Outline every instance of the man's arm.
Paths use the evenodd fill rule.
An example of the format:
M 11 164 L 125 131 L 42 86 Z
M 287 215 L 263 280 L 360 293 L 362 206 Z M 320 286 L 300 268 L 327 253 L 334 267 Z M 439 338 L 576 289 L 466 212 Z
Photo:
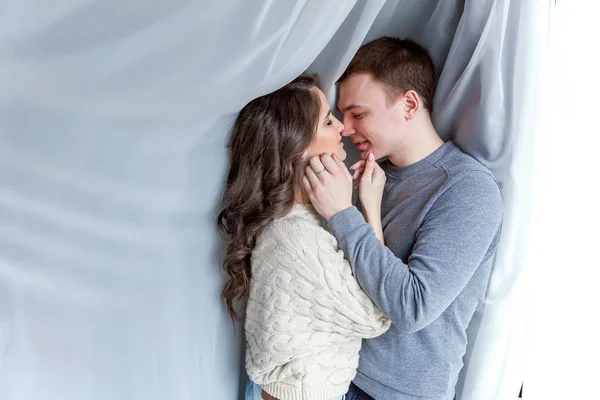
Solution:
M 405 332 L 415 332 L 430 324 L 453 302 L 466 285 L 484 259 L 492 256 L 498 240 L 502 221 L 503 202 L 498 186 L 491 176 L 483 172 L 474 171 L 462 174 L 435 202 L 416 235 L 416 242 L 406 265 L 377 239 L 372 229 L 355 207 L 347 208 L 334 216 L 329 223 L 331 229 L 352 266 L 354 274 L 363 290 L 392 321 L 397 328 Z

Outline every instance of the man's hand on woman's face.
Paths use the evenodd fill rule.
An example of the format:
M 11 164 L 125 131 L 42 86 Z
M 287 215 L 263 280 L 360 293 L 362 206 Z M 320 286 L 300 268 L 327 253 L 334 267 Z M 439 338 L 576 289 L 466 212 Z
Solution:
M 329 222 L 335 215 L 341 211 L 352 206 L 352 177 L 341 160 L 334 155 L 325 154 L 311 158 L 309 164 L 305 170 L 305 175 L 303 178 L 303 185 L 304 189 L 316 210 L 322 216 Z

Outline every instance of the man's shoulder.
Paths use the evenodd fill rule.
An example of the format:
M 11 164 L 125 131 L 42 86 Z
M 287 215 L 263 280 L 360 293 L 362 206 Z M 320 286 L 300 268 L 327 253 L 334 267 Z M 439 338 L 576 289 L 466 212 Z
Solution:
M 491 174 L 491 171 L 487 167 L 470 155 L 465 152 L 453 142 L 452 143 L 451 150 L 446 153 L 437 163 L 437 165 L 442 167 L 453 174 L 457 174 L 464 171 L 469 171 L 469 170 L 486 172 Z
M 460 207 L 464 207 L 466 202 L 471 202 L 473 206 L 485 204 L 491 209 L 495 209 L 500 216 L 502 212 L 504 200 L 500 184 L 491 170 L 471 156 L 467 154 L 455 146 L 454 151 L 450 152 L 440 161 L 438 166 L 442 168 L 446 171 L 446 180 L 442 190 L 439 193 L 438 199 L 444 199 L 445 203 L 449 202 L 454 203 Z
M 470 155 L 462 151 L 458 146 L 454 145 L 454 149 L 450 152 L 438 162 L 438 166 L 446 170 L 448 183 L 455 183 L 459 181 L 480 182 L 484 185 L 491 185 L 500 189 L 499 183 L 492 171 L 480 162 Z

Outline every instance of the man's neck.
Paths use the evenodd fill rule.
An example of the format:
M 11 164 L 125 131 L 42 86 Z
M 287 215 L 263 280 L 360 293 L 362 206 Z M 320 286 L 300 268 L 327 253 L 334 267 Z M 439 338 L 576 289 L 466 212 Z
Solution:
M 419 127 L 412 130 L 402 141 L 394 152 L 388 156 L 389 161 L 394 165 L 400 167 L 406 167 L 424 159 L 435 151 L 445 143 L 437 133 L 428 117 Z

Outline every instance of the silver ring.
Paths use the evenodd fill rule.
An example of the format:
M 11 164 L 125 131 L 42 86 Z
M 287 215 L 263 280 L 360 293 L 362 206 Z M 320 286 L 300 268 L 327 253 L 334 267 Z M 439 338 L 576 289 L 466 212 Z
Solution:
M 326 169 L 324 168 L 318 172 L 316 172 L 316 174 L 317 176 L 324 172 Z

